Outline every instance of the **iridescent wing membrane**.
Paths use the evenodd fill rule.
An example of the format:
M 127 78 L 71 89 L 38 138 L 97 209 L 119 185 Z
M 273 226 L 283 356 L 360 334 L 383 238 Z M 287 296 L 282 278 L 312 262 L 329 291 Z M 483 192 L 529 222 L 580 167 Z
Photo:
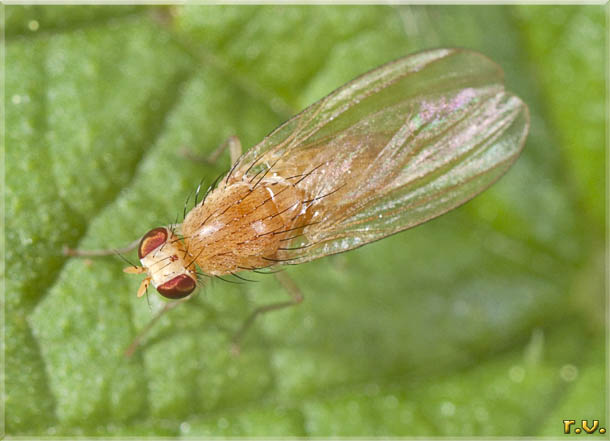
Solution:
M 300 263 L 351 249 L 430 220 L 469 200 L 484 190 L 505 173 L 519 155 L 528 132 L 529 119 L 528 108 L 518 97 L 504 90 L 502 69 L 480 53 L 457 49 L 438 49 L 407 56 L 362 75 L 309 107 L 282 125 L 240 158 L 226 179 L 228 183 L 252 178 L 263 170 L 265 174 L 286 177 L 301 176 L 297 184 L 307 196 L 309 211 L 307 222 L 286 244 L 278 256 L 289 263 Z

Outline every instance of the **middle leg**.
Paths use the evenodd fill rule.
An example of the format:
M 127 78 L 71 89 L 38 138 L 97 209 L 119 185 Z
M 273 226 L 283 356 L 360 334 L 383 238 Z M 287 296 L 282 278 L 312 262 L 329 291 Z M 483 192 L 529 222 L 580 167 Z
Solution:
M 304 296 L 292 278 L 282 271 L 274 274 L 276 278 L 281 285 L 290 296 L 290 300 L 268 304 L 259 307 L 252 311 L 248 317 L 244 321 L 239 329 L 234 335 L 232 339 L 231 352 L 234 354 L 239 354 L 241 341 L 246 332 L 253 324 L 257 317 L 266 313 L 269 312 L 282 309 L 302 303 Z
M 242 151 L 242 146 L 238 137 L 234 135 L 230 137 L 207 156 L 202 156 L 197 154 L 186 148 L 182 149 L 181 155 L 190 160 L 215 165 L 222 153 L 228 148 L 229 150 L 231 164 L 234 164 L 241 155 Z

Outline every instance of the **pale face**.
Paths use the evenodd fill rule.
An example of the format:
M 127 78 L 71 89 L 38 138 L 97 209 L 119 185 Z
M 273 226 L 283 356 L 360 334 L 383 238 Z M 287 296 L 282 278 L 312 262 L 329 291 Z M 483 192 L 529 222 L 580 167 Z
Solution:
M 170 299 L 177 299 L 187 297 L 196 287 L 197 281 L 192 258 L 185 249 L 180 239 L 164 226 L 150 230 L 142 239 L 138 249 L 138 254 L 143 268 L 148 274 L 148 279 L 161 295 Z

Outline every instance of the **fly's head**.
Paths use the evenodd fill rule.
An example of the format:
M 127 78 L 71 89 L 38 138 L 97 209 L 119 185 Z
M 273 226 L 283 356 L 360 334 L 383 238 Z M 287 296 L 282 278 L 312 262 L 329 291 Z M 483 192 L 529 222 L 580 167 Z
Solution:
M 160 227 L 151 230 L 143 236 L 138 248 L 138 254 L 142 267 L 128 267 L 123 270 L 131 274 L 147 273 L 147 277 L 143 281 L 138 291 L 138 297 L 142 297 L 151 283 L 162 296 L 171 299 L 181 299 L 191 294 L 197 286 L 197 279 L 193 260 L 186 250 L 182 241 L 169 229 L 165 227 Z

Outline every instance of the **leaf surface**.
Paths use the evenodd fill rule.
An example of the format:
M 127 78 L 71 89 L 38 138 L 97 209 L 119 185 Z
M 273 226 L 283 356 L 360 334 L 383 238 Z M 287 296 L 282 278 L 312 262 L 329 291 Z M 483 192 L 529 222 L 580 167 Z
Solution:
M 603 177 L 603 84 L 597 63 L 604 55 L 603 6 L 572 7 L 562 50 L 543 51 L 558 31 L 556 7 L 268 6 L 76 7 L 52 6 L 5 6 L 6 34 L 6 402 L 6 432 L 11 435 L 114 436 L 474 436 L 561 436 L 564 417 L 605 420 L 604 337 L 604 208 L 596 186 Z M 508 88 L 529 104 L 533 125 L 523 155 L 504 178 L 477 199 L 435 221 L 355 251 L 288 269 L 307 299 L 300 306 L 261 318 L 247 336 L 239 358 L 229 354 L 230 337 L 254 306 L 285 299 L 285 292 L 272 276 L 253 275 L 259 282 L 240 285 L 211 280 L 196 298 L 161 319 L 135 356 L 127 360 L 122 353 L 163 302 L 152 292 L 148 302 L 134 297 L 141 279 L 120 272 L 125 263 L 115 257 L 90 260 L 63 257 L 63 245 L 87 249 L 121 247 L 152 228 L 174 222 L 188 193 L 203 179 L 208 184 L 229 165 L 226 153 L 215 166 L 190 162 L 180 152 L 184 147 L 205 155 L 235 133 L 247 149 L 290 116 L 362 72 L 413 51 L 442 46 L 466 47 L 485 53 L 504 67 Z M 588 85 L 585 104 L 574 110 L 582 95 L 561 76 L 569 68 L 577 82 Z M 570 42 L 571 34 L 590 43 L 580 56 Z M 583 154 L 580 140 L 592 148 Z M 584 32 L 578 23 L 591 23 Z

